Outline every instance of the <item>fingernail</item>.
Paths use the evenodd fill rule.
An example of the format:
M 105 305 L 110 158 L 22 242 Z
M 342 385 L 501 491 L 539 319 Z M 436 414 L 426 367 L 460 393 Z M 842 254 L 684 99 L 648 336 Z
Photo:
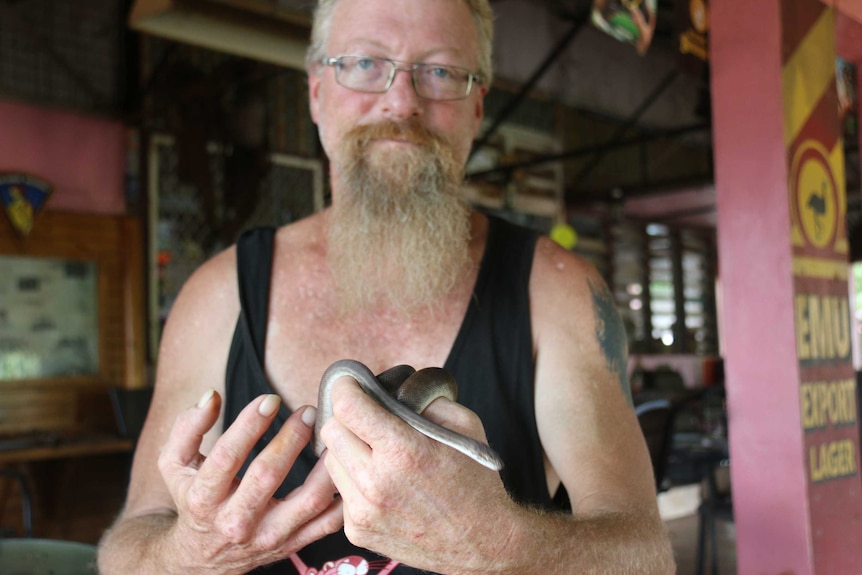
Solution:
M 278 408 L 280 403 L 280 399 L 278 395 L 270 394 L 262 401 L 258 408 L 259 414 L 265 417 L 268 417 L 274 414 Z
M 197 408 L 202 408 L 207 405 L 214 395 L 214 389 L 210 388 L 203 394 L 197 403 Z
M 309 427 L 313 427 L 315 424 L 317 411 L 315 407 L 308 406 L 301 415 L 301 419 L 304 424 Z

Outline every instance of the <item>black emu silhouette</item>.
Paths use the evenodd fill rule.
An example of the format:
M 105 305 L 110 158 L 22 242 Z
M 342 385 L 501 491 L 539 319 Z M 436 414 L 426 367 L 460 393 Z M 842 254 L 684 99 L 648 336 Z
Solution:
M 821 191 L 820 196 L 816 193 L 812 193 L 806 205 L 814 214 L 814 220 L 816 232 L 819 236 L 822 226 L 820 218 L 826 215 L 826 196 L 827 192 L 826 187 L 826 182 L 822 182 Z

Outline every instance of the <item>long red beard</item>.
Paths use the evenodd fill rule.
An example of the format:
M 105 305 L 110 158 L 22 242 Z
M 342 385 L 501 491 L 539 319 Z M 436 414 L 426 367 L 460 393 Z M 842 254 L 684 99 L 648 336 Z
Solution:
M 470 234 L 469 211 L 460 194 L 463 173 L 450 148 L 442 138 L 414 123 L 400 124 L 387 122 L 355 128 L 346 136 L 336 162 L 337 176 L 342 187 L 333 205 L 329 231 L 329 259 L 337 287 L 342 311 L 347 313 L 371 310 L 381 303 L 398 311 L 409 313 L 438 302 L 450 292 L 469 261 L 468 245 Z M 403 140 L 415 145 L 380 143 L 375 140 Z

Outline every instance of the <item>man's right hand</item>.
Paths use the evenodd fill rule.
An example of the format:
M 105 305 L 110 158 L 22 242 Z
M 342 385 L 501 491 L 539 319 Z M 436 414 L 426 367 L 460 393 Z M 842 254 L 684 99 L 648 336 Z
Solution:
M 271 423 L 281 402 L 276 395 L 264 395 L 251 402 L 216 442 L 206 458 L 200 452 L 203 435 L 216 423 L 222 398 L 216 393 L 209 390 L 196 405 L 180 413 L 159 456 L 158 467 L 176 506 L 176 520 L 170 533 L 166 533 L 164 552 L 172 553 L 183 566 L 183 573 L 246 573 L 255 567 L 285 558 L 310 543 L 341 528 L 343 521 L 341 505 L 325 467 L 319 462 L 303 484 L 280 501 L 272 497 L 312 435 L 315 408 L 305 407 L 292 414 L 275 437 L 251 463 L 241 480 L 237 474 L 253 447 Z

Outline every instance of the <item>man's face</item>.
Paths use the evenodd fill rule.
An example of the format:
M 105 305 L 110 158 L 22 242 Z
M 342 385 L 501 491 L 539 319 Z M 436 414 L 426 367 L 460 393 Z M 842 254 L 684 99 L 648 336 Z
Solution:
M 409 73 L 399 71 L 386 93 L 361 93 L 337 84 L 333 67 L 327 65 L 309 77 L 312 116 L 319 126 L 322 143 L 331 161 L 333 201 L 328 230 L 328 259 L 343 312 L 373 311 L 381 305 L 407 314 L 443 301 L 469 264 L 470 214 L 460 194 L 464 165 L 481 119 L 483 88 L 477 85 L 467 99 L 452 101 L 430 101 L 416 95 Z M 377 57 L 412 63 L 422 62 L 476 69 L 478 41 L 472 16 L 462 0 L 339 0 L 332 15 L 327 51 L 328 58 L 346 55 Z
M 466 5 L 460 0 L 340 0 L 333 11 L 326 56 L 355 55 L 382 57 L 405 62 L 424 62 L 454 65 L 473 70 L 477 69 L 478 40 L 473 19 Z M 335 181 L 344 163 L 340 147 L 346 133 L 360 126 L 386 122 L 415 122 L 441 137 L 451 149 L 457 163 L 463 168 L 482 117 L 482 97 L 485 91 L 484 86 L 474 86 L 470 96 L 463 100 L 441 102 L 422 99 L 414 91 L 409 73 L 398 71 L 388 92 L 379 94 L 360 93 L 337 85 L 333 66 L 325 66 L 310 75 L 309 84 L 312 117 L 318 125 L 323 146 L 332 163 Z M 415 144 L 404 140 L 384 138 L 369 143 L 368 154 L 379 154 L 383 162 L 391 154 L 396 159 L 400 150 Z

